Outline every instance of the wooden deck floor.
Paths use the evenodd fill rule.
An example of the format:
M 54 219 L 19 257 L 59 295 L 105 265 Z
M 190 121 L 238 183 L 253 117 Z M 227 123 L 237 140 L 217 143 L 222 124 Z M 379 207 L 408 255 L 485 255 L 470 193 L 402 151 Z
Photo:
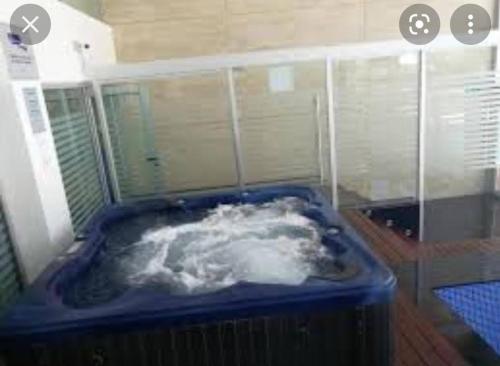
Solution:
M 382 259 L 389 264 L 400 264 L 406 262 L 416 261 L 418 259 L 443 258 L 471 253 L 500 253 L 500 238 L 486 239 L 473 239 L 461 241 L 445 242 L 427 242 L 422 245 L 418 245 L 414 240 L 406 238 L 402 235 L 396 233 L 392 229 L 376 223 L 357 210 L 347 210 L 343 212 L 344 216 L 372 246 Z
M 396 351 L 395 356 L 395 366 L 423 366 L 468 365 L 460 353 L 434 326 L 430 320 L 415 306 L 400 289 L 397 297 L 395 311 Z M 486 252 L 500 251 L 500 240 L 473 240 L 461 242 L 445 243 L 426 243 L 420 246 L 401 235 L 397 234 L 390 229 L 374 222 L 355 209 L 343 212 L 344 215 L 358 231 L 366 239 L 381 258 L 389 264 L 395 265 L 416 260 L 420 258 L 431 258 L 446 257 L 463 254 L 473 251 Z
M 395 366 L 445 366 L 449 365 L 458 366 L 467 364 L 460 354 L 448 341 L 416 307 L 407 298 L 404 294 L 400 292 L 397 297 L 395 313 L 396 344 L 395 361 Z

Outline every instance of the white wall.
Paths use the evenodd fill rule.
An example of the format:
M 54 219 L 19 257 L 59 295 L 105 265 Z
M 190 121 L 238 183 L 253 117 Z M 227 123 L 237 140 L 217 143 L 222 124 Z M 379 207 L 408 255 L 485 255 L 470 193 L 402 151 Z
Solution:
M 39 273 L 57 252 L 50 240 L 50 236 L 40 196 L 32 159 L 32 152 L 33 144 L 28 144 L 26 140 L 26 124 L 22 121 L 17 109 L 15 95 L 10 84 L 1 81 L 0 86 L 0 110 L 2 110 L 2 119 L 0 127 L 0 193 L 2 197 L 12 235 L 15 242 L 16 253 L 20 261 L 22 271 L 27 280 L 31 280 Z
M 52 29 L 47 39 L 38 45 L 33 46 L 40 76 L 39 80 L 10 80 L 6 70 L 5 58 L 0 46 L 0 191 L 8 217 L 16 251 L 25 279 L 30 282 L 64 249 L 73 241 L 73 231 L 47 112 L 43 107 L 45 132 L 34 134 L 30 124 L 22 93 L 24 87 L 36 87 L 42 106 L 44 106 L 42 84 L 59 83 L 73 83 L 85 80 L 81 56 L 74 42 L 91 44 L 85 56 L 90 63 L 115 63 L 112 29 L 106 25 L 55 0 L 30 0 L 29 3 L 35 3 L 42 6 L 49 12 L 52 22 Z M 0 0 L 0 23 L 8 23 L 12 12 L 19 6 L 29 2 L 18 0 Z

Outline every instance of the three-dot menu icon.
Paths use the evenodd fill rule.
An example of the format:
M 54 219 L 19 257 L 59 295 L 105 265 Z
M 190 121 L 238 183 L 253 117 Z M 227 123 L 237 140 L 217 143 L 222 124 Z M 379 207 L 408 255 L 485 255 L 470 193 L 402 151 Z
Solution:
M 468 34 L 472 35 L 474 32 L 474 24 L 473 20 L 474 18 L 473 14 L 469 14 L 467 18 L 468 18 L 468 25 L 469 29 L 468 30 Z
M 453 34 L 456 39 L 464 44 L 471 45 L 477 44 L 486 39 L 491 29 L 491 19 L 489 14 L 485 9 L 478 5 L 472 4 L 467 4 L 459 7 L 453 14 L 451 18 L 450 27 Z

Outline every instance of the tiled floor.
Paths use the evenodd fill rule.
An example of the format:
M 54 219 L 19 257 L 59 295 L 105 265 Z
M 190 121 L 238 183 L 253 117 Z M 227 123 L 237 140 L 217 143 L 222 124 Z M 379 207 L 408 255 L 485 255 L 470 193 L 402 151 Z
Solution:
M 400 288 L 396 303 L 395 319 L 396 331 L 396 365 L 412 366 L 417 365 L 500 365 L 500 358 L 469 328 L 442 303 L 433 295 L 432 288 L 465 283 L 500 280 L 500 238 L 438 242 L 427 242 L 419 244 L 379 222 L 375 222 L 357 210 L 347 210 L 342 213 L 366 240 L 384 261 L 393 268 L 397 276 Z

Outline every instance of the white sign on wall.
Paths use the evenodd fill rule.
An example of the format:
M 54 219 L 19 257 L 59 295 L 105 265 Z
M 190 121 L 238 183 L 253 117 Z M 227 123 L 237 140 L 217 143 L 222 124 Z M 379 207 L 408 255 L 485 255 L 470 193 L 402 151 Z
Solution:
M 289 92 L 294 91 L 295 87 L 295 81 L 294 70 L 293 66 L 275 66 L 268 69 L 269 86 L 269 90 L 273 93 L 285 92 Z
M 8 73 L 11 79 L 16 80 L 28 80 L 39 79 L 38 70 L 32 46 L 28 46 L 22 43 L 21 38 L 16 34 L 11 32 L 10 26 L 0 22 L 0 42 L 2 45 L 7 67 Z

